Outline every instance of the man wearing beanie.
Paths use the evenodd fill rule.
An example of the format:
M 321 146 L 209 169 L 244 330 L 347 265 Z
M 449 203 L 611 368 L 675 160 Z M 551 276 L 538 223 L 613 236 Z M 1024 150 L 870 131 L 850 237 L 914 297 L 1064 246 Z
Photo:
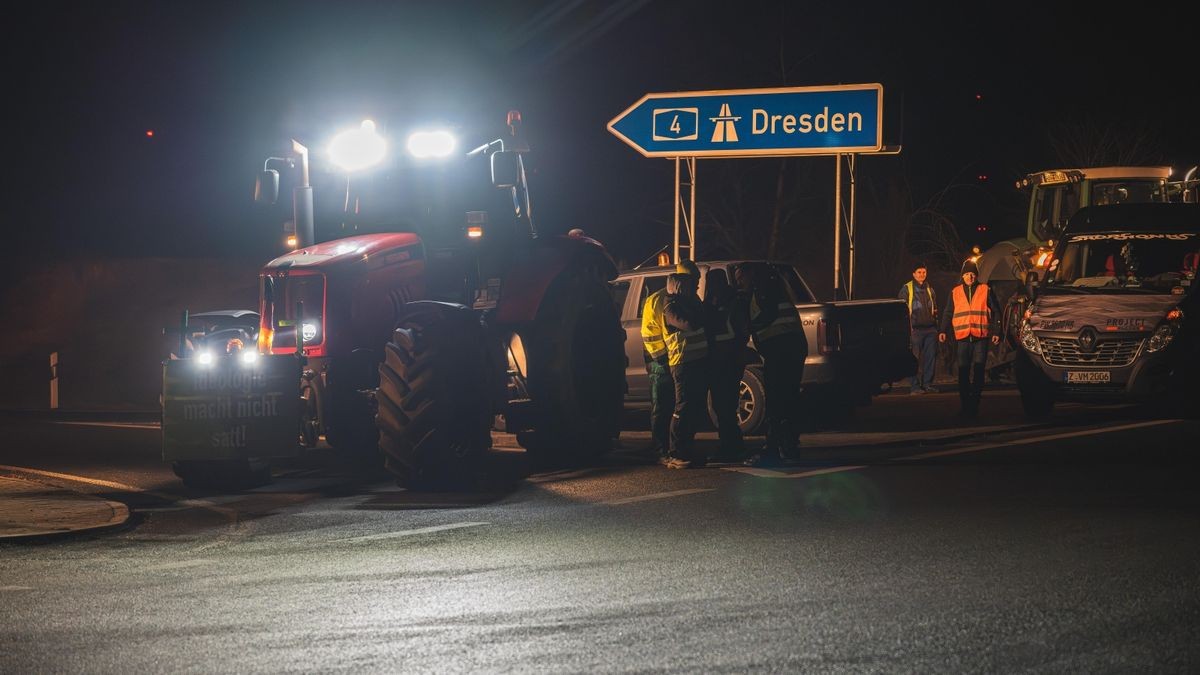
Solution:
M 985 373 L 985 366 L 989 344 L 999 344 L 999 319 L 1001 315 L 998 305 L 987 284 L 977 283 L 978 269 L 974 261 L 969 259 L 963 263 L 961 271 L 961 282 L 952 288 L 944 306 L 938 338 L 943 344 L 952 329 L 956 344 L 959 390 L 961 404 L 960 417 L 969 418 L 977 417 Z

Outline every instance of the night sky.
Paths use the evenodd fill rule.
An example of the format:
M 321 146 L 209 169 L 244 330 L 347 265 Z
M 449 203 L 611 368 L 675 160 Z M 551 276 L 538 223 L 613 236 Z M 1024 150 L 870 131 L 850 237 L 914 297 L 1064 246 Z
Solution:
M 887 185 L 901 186 L 916 205 L 950 184 L 956 186 L 941 204 L 967 243 L 984 243 L 1024 233 L 1011 181 L 1026 172 L 1061 164 L 1063 139 L 1108 137 L 1108 155 L 1185 168 L 1200 161 L 1192 48 L 1182 20 L 1172 20 L 1170 6 L 1129 5 L 1117 13 L 1099 13 L 1077 3 L 1058 9 L 1006 3 L 983 9 L 962 4 L 912 9 L 897 3 L 693 2 L 617 2 L 356 3 L 101 3 L 40 5 L 9 24 L 4 47 L 11 148 L 4 213 L 5 230 L 31 261 L 71 255 L 276 255 L 282 215 L 251 201 L 255 173 L 294 136 L 316 147 L 334 131 L 370 116 L 388 127 L 437 120 L 501 132 L 507 109 L 522 110 L 533 149 L 535 205 L 544 232 L 583 227 L 632 265 L 670 239 L 672 164 L 642 157 L 606 131 L 606 122 L 647 92 L 879 82 L 884 85 L 885 142 L 904 144 L 901 157 L 862 159 L 862 175 L 879 196 Z M 783 256 L 828 244 L 833 165 L 829 158 L 790 159 L 789 176 L 804 182 L 797 208 L 807 211 L 791 225 Z M 754 197 L 744 219 L 755 222 L 774 183 L 778 160 L 701 162 L 701 210 L 717 213 L 736 183 Z

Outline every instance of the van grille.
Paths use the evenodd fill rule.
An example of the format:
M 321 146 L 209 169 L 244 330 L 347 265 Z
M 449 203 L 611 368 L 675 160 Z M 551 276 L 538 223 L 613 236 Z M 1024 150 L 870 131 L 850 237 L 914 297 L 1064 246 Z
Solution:
M 1142 338 L 1106 338 L 1102 336 L 1097 339 L 1094 349 L 1089 352 L 1081 350 L 1078 340 L 1071 338 L 1061 338 L 1041 337 L 1040 343 L 1045 361 L 1052 366 L 1064 367 L 1073 366 L 1119 367 L 1129 365 L 1137 356 L 1144 341 Z

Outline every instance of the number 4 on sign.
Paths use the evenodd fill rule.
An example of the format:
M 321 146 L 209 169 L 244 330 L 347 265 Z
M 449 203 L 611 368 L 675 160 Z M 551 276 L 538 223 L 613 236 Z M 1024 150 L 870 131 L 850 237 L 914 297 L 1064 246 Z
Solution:
M 675 115 L 669 127 L 670 131 L 676 134 L 680 133 L 681 128 L 679 123 L 679 119 L 678 115 Z

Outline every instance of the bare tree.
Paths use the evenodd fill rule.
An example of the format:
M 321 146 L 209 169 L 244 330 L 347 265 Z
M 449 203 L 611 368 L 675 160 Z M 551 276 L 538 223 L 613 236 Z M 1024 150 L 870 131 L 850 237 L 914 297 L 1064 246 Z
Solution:
M 1048 140 L 1057 160 L 1064 166 L 1075 167 L 1086 167 L 1112 165 L 1130 166 L 1149 165 L 1162 160 L 1162 141 L 1159 132 L 1144 121 L 1106 122 L 1091 118 L 1057 124 L 1048 131 Z

